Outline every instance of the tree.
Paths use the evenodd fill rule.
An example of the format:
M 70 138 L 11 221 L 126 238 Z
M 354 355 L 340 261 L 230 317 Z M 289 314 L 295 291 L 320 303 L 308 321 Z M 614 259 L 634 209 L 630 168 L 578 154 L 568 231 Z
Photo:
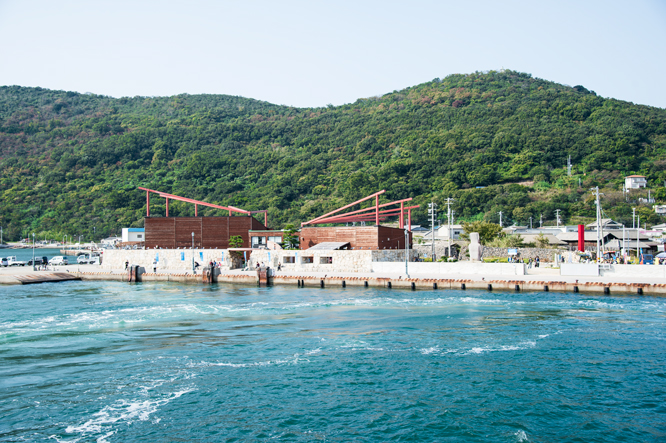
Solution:
M 284 249 L 298 249 L 300 242 L 298 233 L 293 224 L 286 224 L 283 235 L 283 245 Z
M 547 237 L 542 233 L 540 233 L 537 237 L 536 239 L 537 247 L 542 248 L 547 248 L 551 245 Z
M 229 242 L 229 247 L 232 248 L 241 248 L 244 242 L 241 236 L 237 235 L 235 236 L 230 237 Z
M 486 244 L 497 238 L 501 238 L 505 236 L 501 226 L 498 224 L 482 221 L 477 221 L 470 223 L 463 223 L 464 233 L 460 236 L 469 241 L 469 234 L 473 232 L 479 233 L 480 241 L 481 244 Z

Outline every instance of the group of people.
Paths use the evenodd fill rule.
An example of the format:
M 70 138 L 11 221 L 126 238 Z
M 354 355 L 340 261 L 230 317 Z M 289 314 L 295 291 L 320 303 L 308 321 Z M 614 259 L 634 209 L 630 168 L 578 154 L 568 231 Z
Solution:
M 525 259 L 519 256 L 510 256 L 508 260 L 509 263 L 523 263 L 527 263 L 529 269 L 530 268 L 535 267 L 539 267 L 540 265 L 540 259 L 538 255 L 534 259 L 530 258 L 529 258 L 527 262 L 525 260 Z

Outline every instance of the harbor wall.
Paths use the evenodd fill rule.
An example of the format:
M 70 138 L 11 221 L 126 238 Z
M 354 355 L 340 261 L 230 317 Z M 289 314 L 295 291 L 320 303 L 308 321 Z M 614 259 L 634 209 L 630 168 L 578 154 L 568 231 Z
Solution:
M 444 276 L 465 274 L 466 275 L 474 275 L 478 274 L 487 275 L 525 275 L 525 271 L 526 265 L 521 263 L 497 263 L 449 262 L 409 262 L 408 267 L 409 276 L 423 274 L 433 275 L 435 274 Z M 384 273 L 405 274 L 405 264 L 397 262 L 390 263 L 372 262 L 372 272 L 379 273 Z

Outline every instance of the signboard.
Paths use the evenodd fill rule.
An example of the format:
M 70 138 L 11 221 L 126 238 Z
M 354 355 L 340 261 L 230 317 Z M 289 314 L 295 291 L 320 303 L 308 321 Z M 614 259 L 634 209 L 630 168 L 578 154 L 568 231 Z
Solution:
M 181 257 L 181 261 L 184 261 L 185 259 L 184 252 L 182 252 L 180 253 Z
M 518 255 L 518 249 L 516 248 L 508 248 L 508 255 Z

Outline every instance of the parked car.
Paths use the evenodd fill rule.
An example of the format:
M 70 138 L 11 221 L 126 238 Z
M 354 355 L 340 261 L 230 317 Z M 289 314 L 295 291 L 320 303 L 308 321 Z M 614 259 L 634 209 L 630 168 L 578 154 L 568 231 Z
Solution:
M 43 265 L 46 257 L 35 257 L 35 265 Z M 31 258 L 27 263 L 27 265 L 31 266 L 33 265 L 32 260 Z
M 8 262 L 7 258 L 3 258 L 5 257 L 1 258 L 0 259 L 0 266 L 6 267 L 8 266 Z
M 90 258 L 89 264 L 101 265 L 101 257 L 99 256 L 94 256 Z
M 87 264 L 91 262 L 90 256 L 87 254 L 82 254 L 77 257 L 77 263 L 80 264 Z
M 68 260 L 66 256 L 54 256 L 49 262 L 49 264 L 56 266 L 57 265 L 68 265 Z
M 20 261 L 14 256 L 10 256 L 8 257 L 7 258 L 8 262 L 8 266 L 24 266 L 28 263 L 25 261 Z
M 654 263 L 654 256 L 651 254 L 643 254 L 642 256 L 643 264 L 649 265 L 653 265 Z

